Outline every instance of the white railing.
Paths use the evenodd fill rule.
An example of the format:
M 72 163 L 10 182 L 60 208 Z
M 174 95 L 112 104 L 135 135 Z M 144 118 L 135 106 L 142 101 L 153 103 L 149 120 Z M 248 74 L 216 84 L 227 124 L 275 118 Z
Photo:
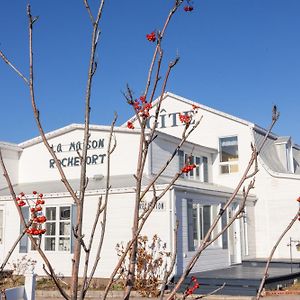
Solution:
M 3 290 L 1 294 L 0 295 L 0 300 L 35 300 L 35 292 L 36 278 L 36 274 L 34 274 L 34 270 L 33 269 L 31 270 L 25 274 L 25 282 L 24 286 L 16 287 Z

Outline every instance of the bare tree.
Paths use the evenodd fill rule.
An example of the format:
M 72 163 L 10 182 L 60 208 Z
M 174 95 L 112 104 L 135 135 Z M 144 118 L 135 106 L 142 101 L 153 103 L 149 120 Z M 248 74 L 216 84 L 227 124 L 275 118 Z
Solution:
M 34 116 L 42 141 L 52 157 L 63 182 L 71 196 L 77 208 L 76 221 L 71 233 L 75 236 L 74 254 L 72 261 L 71 291 L 69 296 L 61 286 L 52 266 L 43 252 L 38 246 L 31 234 L 26 233 L 30 223 L 26 224 L 20 208 L 17 204 L 16 196 L 3 160 L 1 155 L 1 163 L 12 196 L 14 200 L 24 227 L 23 231 L 14 244 L 5 261 L 7 262 L 13 250 L 24 234 L 28 234 L 32 243 L 44 260 L 46 265 L 45 272 L 52 278 L 65 299 L 77 299 L 78 293 L 79 266 L 83 250 L 85 255 L 83 282 L 79 298 L 83 300 L 85 296 L 97 267 L 104 238 L 108 198 L 110 187 L 109 181 L 110 171 L 110 156 L 117 145 L 113 137 L 113 132 L 116 116 L 112 123 L 107 154 L 108 159 L 106 192 L 103 205 L 100 197 L 98 207 L 89 241 L 86 244 L 82 230 L 85 193 L 88 183 L 86 173 L 88 144 L 90 136 L 90 103 L 93 77 L 97 69 L 97 64 L 95 56 L 100 35 L 99 25 L 105 1 L 101 0 L 95 17 L 87 0 L 82 0 L 87 11 L 92 27 L 91 48 L 85 99 L 85 114 L 84 131 L 82 151 L 78 153 L 81 167 L 79 195 L 74 191 L 67 178 L 55 152 L 49 143 L 45 134 L 36 101 L 34 79 L 33 40 L 33 28 L 39 17 L 32 16 L 30 4 L 27 8 L 29 45 L 29 77 L 25 76 L 8 58 L 1 50 L 0 57 L 24 82 L 28 87 Z M 141 109 L 136 108 L 131 90 L 128 86 L 126 98 L 133 107 L 140 126 L 140 147 L 136 175 L 136 197 L 132 238 L 124 255 L 131 249 L 131 260 L 126 287 L 126 294 L 125 299 L 129 297 L 134 279 L 136 248 L 137 238 L 156 204 L 171 187 L 182 172 L 177 173 L 164 190 L 158 195 L 156 194 L 155 183 L 174 157 L 180 148 L 200 122 L 200 120 L 190 128 L 192 116 L 186 122 L 181 141 L 159 173 L 146 188 L 142 189 L 142 180 L 149 146 L 156 137 L 155 133 L 157 121 L 167 82 L 171 71 L 178 61 L 178 56 L 174 61 L 170 62 L 161 87 L 160 98 L 155 111 L 155 121 L 149 133 L 146 134 L 146 121 L 161 78 L 161 65 L 163 54 L 161 43 L 171 18 L 184 0 L 176 0 L 168 15 L 162 30 L 152 34 L 150 41 L 157 41 L 152 61 L 149 70 L 144 95 L 144 99 L 148 98 L 148 101 L 144 101 Z M 94 238 L 95 231 L 101 214 L 103 214 L 103 220 L 101 224 L 102 232 L 97 251 L 96 259 L 92 266 L 91 275 L 87 275 L 90 262 L 90 253 Z M 148 208 L 139 216 L 139 204 L 151 189 L 153 198 Z M 1 267 L 3 269 L 6 263 L 3 263 Z M 153 76 L 155 65 L 156 63 L 156 70 Z M 151 87 L 152 77 L 154 81 Z
M 67 299 L 84 299 L 89 288 L 98 264 L 105 234 L 105 227 L 107 216 L 108 199 L 110 190 L 110 158 L 116 146 L 116 141 L 114 137 L 114 128 L 116 120 L 116 116 L 112 122 L 107 153 L 108 162 L 107 167 L 105 195 L 99 199 L 98 207 L 89 239 L 84 238 L 83 226 L 85 196 L 88 180 L 86 173 L 88 144 L 90 137 L 90 117 L 92 84 L 94 75 L 97 69 L 96 54 L 100 36 L 99 26 L 104 6 L 105 0 L 101 0 L 96 14 L 93 13 L 87 0 L 82 0 L 92 26 L 91 48 L 85 98 L 84 131 L 82 152 L 78 152 L 81 167 L 80 176 L 80 186 L 78 194 L 74 191 L 67 178 L 56 154 L 47 140 L 40 117 L 35 95 L 33 49 L 32 45 L 33 31 L 37 18 L 32 16 L 29 4 L 27 8 L 29 39 L 29 74 L 28 79 L 0 50 L 0 57 L 24 82 L 28 87 L 34 116 L 40 135 L 45 146 L 54 160 L 62 181 L 70 194 L 77 208 L 76 221 L 71 233 L 75 236 L 74 254 L 72 261 L 71 289 L 69 294 L 63 289 L 51 265 L 43 251 L 38 247 L 38 251 L 44 261 L 46 266 L 45 270 L 54 281 L 63 297 Z M 156 128 L 169 77 L 173 69 L 179 61 L 179 57 L 175 57 L 173 61 L 169 62 L 166 72 L 162 75 L 161 68 L 164 56 L 163 43 L 168 26 L 179 7 L 183 4 L 184 0 L 174 0 L 174 4 L 168 14 L 165 22 L 161 31 L 157 31 L 147 35 L 147 39 L 156 44 L 147 77 L 145 89 L 139 100 L 134 97 L 134 92 L 128 85 L 124 95 L 128 103 L 133 109 L 140 132 L 139 150 L 135 175 L 135 198 L 131 236 L 120 258 L 111 275 L 102 299 L 105 299 L 127 254 L 130 253 L 130 261 L 125 286 L 124 299 L 129 299 L 135 280 L 137 245 L 138 237 L 159 200 L 167 193 L 181 175 L 193 169 L 194 165 L 187 162 L 183 169 L 177 172 L 162 191 L 158 192 L 156 188 L 157 181 L 169 165 L 190 135 L 200 123 L 201 117 L 193 123 L 193 115 L 185 115 L 180 118 L 184 125 L 181 139 L 169 158 L 153 178 L 150 183 L 144 186 L 143 177 L 150 146 L 157 136 Z M 230 198 L 220 210 L 211 227 L 168 298 L 173 299 L 181 285 L 190 272 L 204 250 L 227 230 L 230 225 L 240 216 L 243 211 L 248 194 L 254 187 L 254 175 L 258 172 L 257 163 L 257 158 L 269 134 L 278 118 L 279 114 L 275 111 L 272 118 L 272 122 L 263 142 L 258 149 L 252 146 L 252 154 L 247 167 L 239 183 Z M 249 182 L 243 190 L 243 199 L 238 210 L 226 226 L 211 239 L 211 235 L 226 210 L 233 202 L 243 185 Z M 17 204 L 16 197 L 13 187 L 1 156 L 0 160 L 11 195 L 16 204 L 24 228 L 22 235 L 30 225 L 26 223 L 20 209 Z M 101 230 L 101 237 L 98 242 L 95 262 L 90 262 L 90 255 L 94 240 L 95 231 L 99 222 L 100 216 L 102 214 Z M 147 122 L 154 99 L 158 95 L 158 100 L 155 104 L 153 125 L 147 131 Z M 139 207 L 145 196 L 149 194 L 153 195 L 149 205 L 144 211 L 140 212 Z M 79 290 L 79 267 L 83 256 L 84 258 L 83 285 Z M 165 274 L 161 295 L 163 295 L 167 280 L 172 275 L 169 269 Z M 34 238 L 29 234 L 30 241 L 36 246 Z M 134 128 L 135 124 L 129 123 L 128 128 Z M 177 254 L 173 253 L 173 262 Z M 87 273 L 91 265 L 91 273 Z M 18 240 L 23 236 L 19 235 Z

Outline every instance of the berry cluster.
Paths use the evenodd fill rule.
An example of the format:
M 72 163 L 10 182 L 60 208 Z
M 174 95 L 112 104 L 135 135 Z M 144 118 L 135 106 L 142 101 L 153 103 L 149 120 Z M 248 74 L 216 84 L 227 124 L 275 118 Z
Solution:
M 25 195 L 22 191 L 19 196 L 20 197 L 16 197 L 17 205 L 21 207 L 27 204 L 26 203 L 24 200 Z
M 127 124 L 127 128 L 132 129 L 134 129 L 135 128 L 132 122 L 128 121 Z
M 194 169 L 195 167 L 196 169 L 196 165 L 194 164 L 186 164 L 181 170 L 182 173 L 188 173 Z
M 193 6 L 188 5 L 184 7 L 184 11 L 189 12 L 193 11 L 194 7 L 193 9 Z
M 46 222 L 47 218 L 43 215 L 42 209 L 42 205 L 46 203 L 45 202 L 43 198 L 43 194 L 38 194 L 35 190 L 31 193 L 35 196 L 31 199 L 27 198 L 23 192 L 16 198 L 18 205 L 19 206 L 23 206 L 27 204 L 30 208 L 31 216 L 30 220 L 31 225 L 26 231 L 27 234 L 36 235 L 40 235 L 45 233 L 46 231 L 47 230 L 42 228 L 42 224 Z
M 192 286 L 187 288 L 185 292 L 186 295 L 192 295 L 197 288 L 198 290 L 199 286 L 200 286 L 196 277 L 192 276 L 191 279 L 191 281 L 190 286 L 192 283 Z
M 140 115 L 143 119 L 147 119 L 150 115 L 150 113 L 149 112 L 152 107 L 152 105 L 151 103 L 147 103 L 146 98 L 143 94 L 139 99 L 134 100 L 128 103 L 131 104 L 133 106 L 135 111 L 140 114 Z M 133 129 L 128 126 L 128 122 L 127 124 L 127 127 L 131 129 Z
M 179 116 L 179 120 L 186 125 L 189 125 L 191 121 L 191 116 L 186 114 L 181 114 L 180 112 Z
M 151 42 L 155 42 L 156 40 L 156 34 L 154 31 L 149 34 L 146 34 L 146 36 L 147 40 Z
M 186 4 L 188 5 L 184 6 L 184 8 L 183 8 L 185 12 L 190 12 L 194 10 L 194 9 L 193 5 L 192 7 L 193 1 L 189 0 L 186 0 Z

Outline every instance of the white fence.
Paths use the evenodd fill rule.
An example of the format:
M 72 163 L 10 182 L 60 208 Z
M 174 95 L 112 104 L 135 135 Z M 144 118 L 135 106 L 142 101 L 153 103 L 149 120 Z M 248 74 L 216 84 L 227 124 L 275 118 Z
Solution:
M 35 300 L 35 295 L 36 275 L 33 271 L 33 270 L 28 273 L 25 274 L 25 282 L 24 286 L 17 287 L 4 290 L 0 295 L 0 300 Z

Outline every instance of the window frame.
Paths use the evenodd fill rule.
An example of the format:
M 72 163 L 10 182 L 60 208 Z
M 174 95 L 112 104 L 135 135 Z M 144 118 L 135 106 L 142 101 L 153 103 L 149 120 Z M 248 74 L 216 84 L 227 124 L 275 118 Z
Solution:
M 188 247 L 188 251 L 195 251 L 199 246 L 207 233 L 218 213 L 221 207 L 221 204 L 207 204 L 196 202 L 190 199 L 187 199 L 187 223 L 188 224 L 187 229 L 188 230 L 187 234 L 188 242 L 187 240 Z M 210 245 L 210 247 L 217 248 L 222 248 L 222 240 L 220 237 Z M 215 232 L 219 233 L 223 225 L 219 221 L 216 227 L 213 231 L 212 234 L 213 236 Z M 209 226 L 205 229 L 205 219 L 209 219 Z M 209 218 L 205 213 L 205 208 L 209 208 Z M 190 216 L 193 220 L 188 220 Z M 191 208 L 191 212 L 188 211 Z M 194 223 L 196 218 L 196 224 Z M 196 211 L 196 217 L 195 213 Z
M 239 153 L 239 139 L 238 135 L 230 135 L 228 136 L 222 136 L 218 138 L 219 146 L 219 174 L 223 175 L 237 173 L 239 172 L 239 158 L 240 160 Z M 226 161 L 222 161 L 222 152 L 223 154 L 222 147 L 222 140 L 229 139 L 231 138 L 236 138 L 237 156 L 237 158 L 235 159 L 230 160 Z M 228 171 L 226 172 L 222 171 L 223 167 L 227 167 L 228 169 Z M 235 167 L 236 169 L 236 170 L 234 169 Z
M 185 166 L 188 161 L 189 157 L 192 159 L 188 162 L 191 164 L 195 163 L 196 164 L 196 168 L 187 173 L 183 173 L 180 177 L 184 178 L 197 181 L 209 183 L 209 169 L 208 165 L 209 161 L 208 156 L 200 155 L 191 155 L 186 152 L 182 150 L 178 150 L 178 154 L 179 160 L 178 159 L 179 170 L 180 170 Z
M 73 210 L 71 204 L 67 204 L 63 205 L 50 205 L 44 207 L 44 211 L 45 217 L 47 209 L 55 208 L 55 219 L 48 220 L 45 222 L 45 226 L 47 229 L 47 224 L 51 223 L 55 225 L 54 226 L 55 234 L 47 235 L 47 232 L 43 235 L 41 239 L 34 237 L 38 242 L 39 246 L 46 252 L 55 253 L 53 252 L 64 253 L 72 253 L 72 226 L 73 216 L 72 218 Z M 69 223 L 69 234 L 60 234 L 61 227 L 61 223 Z M 68 238 L 69 240 L 68 248 L 65 250 L 61 249 L 60 240 L 60 239 L 64 238 Z M 70 213 L 67 220 L 61 219 L 61 209 L 68 208 Z M 50 239 L 54 237 L 54 249 L 46 249 L 46 239 Z M 34 248 L 32 243 L 30 243 L 30 251 L 37 251 Z

